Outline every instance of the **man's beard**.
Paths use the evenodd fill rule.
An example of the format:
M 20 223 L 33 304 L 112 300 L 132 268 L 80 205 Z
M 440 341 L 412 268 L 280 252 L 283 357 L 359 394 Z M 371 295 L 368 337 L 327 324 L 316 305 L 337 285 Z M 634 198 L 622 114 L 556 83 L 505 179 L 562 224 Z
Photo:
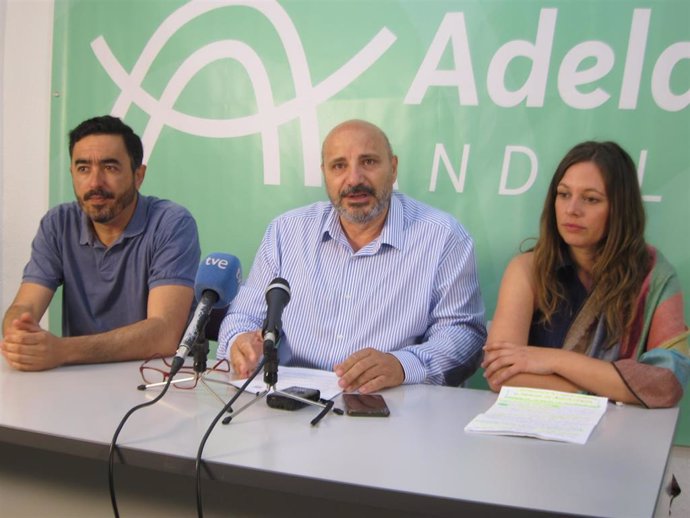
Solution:
M 83 210 L 94 223 L 105 224 L 110 222 L 125 210 L 129 205 L 135 201 L 137 193 L 136 187 L 132 184 L 131 188 L 118 197 L 111 192 L 104 189 L 95 189 L 87 192 L 82 199 L 78 199 L 80 205 Z M 106 200 L 115 200 L 111 206 L 106 205 L 98 208 L 87 206 L 86 202 L 94 196 L 100 196 Z
M 341 216 L 352 223 L 359 224 L 365 224 L 374 220 L 389 207 L 392 191 L 391 187 L 385 188 L 380 195 L 372 188 L 363 184 L 358 184 L 340 192 L 337 202 L 332 200 L 333 205 Z M 347 207 L 343 205 L 343 199 L 347 196 L 359 193 L 365 193 L 374 197 L 376 201 L 375 205 L 370 209 L 363 207 Z

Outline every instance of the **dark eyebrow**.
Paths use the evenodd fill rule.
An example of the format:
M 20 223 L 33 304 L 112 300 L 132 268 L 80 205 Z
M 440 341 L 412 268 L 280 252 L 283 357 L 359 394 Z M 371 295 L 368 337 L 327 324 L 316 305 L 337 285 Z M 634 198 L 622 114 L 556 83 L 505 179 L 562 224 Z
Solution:
M 109 165 L 111 164 L 120 165 L 121 162 L 115 158 L 105 158 L 97 163 L 104 165 Z M 78 158 L 73 162 L 77 165 L 87 165 L 93 162 L 88 159 L 82 158 Z
M 587 188 L 582 192 L 589 193 L 593 192 L 603 196 L 607 195 L 603 192 L 602 192 L 595 188 Z M 571 188 L 569 185 L 563 182 L 560 182 L 557 186 L 557 188 L 562 187 L 570 190 Z
M 327 165 L 331 166 L 337 163 L 347 162 L 345 161 L 347 160 L 343 157 L 337 157 L 328 161 Z
M 118 159 L 114 158 L 107 158 L 100 161 L 101 164 L 107 165 L 111 164 L 120 165 L 121 163 Z

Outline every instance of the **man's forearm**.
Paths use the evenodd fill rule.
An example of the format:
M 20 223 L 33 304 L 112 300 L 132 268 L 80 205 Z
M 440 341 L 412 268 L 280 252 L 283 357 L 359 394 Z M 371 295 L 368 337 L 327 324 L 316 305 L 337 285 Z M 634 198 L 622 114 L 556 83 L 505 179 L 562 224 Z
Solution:
M 64 364 L 85 363 L 93 363 L 113 361 L 123 361 L 149 358 L 155 355 L 169 356 L 175 353 L 181 334 L 162 318 L 149 318 L 142 321 L 104 333 L 74 337 L 60 338 L 60 347 L 64 348 Z

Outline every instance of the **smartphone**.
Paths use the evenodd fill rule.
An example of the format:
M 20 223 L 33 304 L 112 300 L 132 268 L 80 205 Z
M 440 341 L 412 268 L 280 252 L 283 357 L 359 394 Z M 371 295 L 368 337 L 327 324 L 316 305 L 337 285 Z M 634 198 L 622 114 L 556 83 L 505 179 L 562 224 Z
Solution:
M 383 417 L 388 417 L 391 413 L 382 395 L 376 394 L 362 394 L 348 393 L 342 395 L 343 401 L 347 415 L 354 416 Z
M 307 403 L 302 402 L 276 392 L 272 392 L 267 395 L 266 401 L 269 407 L 287 410 L 296 410 L 307 406 Z M 314 401 L 318 401 L 320 397 L 320 391 L 316 389 L 297 386 L 292 386 L 278 392 L 293 394 L 304 399 Z

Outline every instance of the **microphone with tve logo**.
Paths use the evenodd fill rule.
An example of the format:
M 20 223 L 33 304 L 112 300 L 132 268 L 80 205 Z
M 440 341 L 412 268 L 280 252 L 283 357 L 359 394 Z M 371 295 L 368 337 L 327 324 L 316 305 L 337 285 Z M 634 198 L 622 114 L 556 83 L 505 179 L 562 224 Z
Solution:
M 217 308 L 223 308 L 229 305 L 236 295 L 241 281 L 241 265 L 239 259 L 233 255 L 222 253 L 212 253 L 203 260 L 199 266 L 196 276 L 194 290 L 198 303 L 192 318 L 188 325 L 172 363 L 171 376 L 175 375 L 183 365 L 186 356 L 204 331 L 212 309 Z
M 290 300 L 291 294 L 289 283 L 285 279 L 278 277 L 271 281 L 266 291 L 267 313 L 262 332 L 264 344 L 264 354 L 266 361 L 264 368 L 264 382 L 270 386 L 274 386 L 277 381 L 277 347 L 282 327 L 282 314 L 285 307 Z

